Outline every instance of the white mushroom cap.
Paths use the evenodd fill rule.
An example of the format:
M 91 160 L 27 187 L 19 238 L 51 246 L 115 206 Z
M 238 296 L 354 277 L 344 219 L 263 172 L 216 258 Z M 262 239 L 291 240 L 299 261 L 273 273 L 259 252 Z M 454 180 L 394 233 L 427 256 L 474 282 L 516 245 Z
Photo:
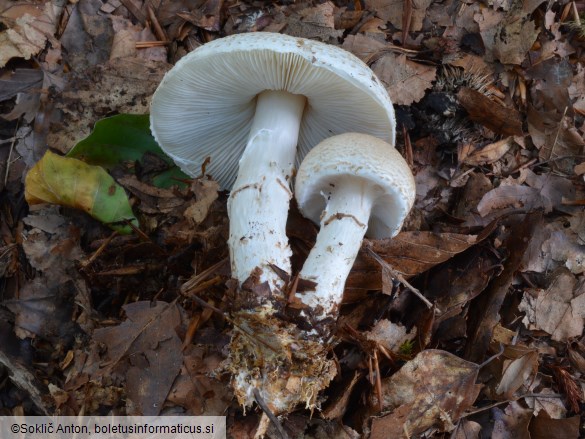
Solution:
M 260 32 L 234 35 L 207 43 L 184 57 L 167 73 L 153 97 L 151 107 L 151 129 L 155 138 L 165 152 L 189 175 L 197 176 L 206 157 L 212 157 L 206 171 L 225 188 L 230 189 L 236 177 L 239 159 L 245 149 L 255 112 L 256 95 L 266 90 L 281 90 L 307 97 L 307 102 L 301 121 L 298 144 L 297 163 L 315 145 L 327 137 L 349 131 L 369 133 L 394 145 L 395 121 L 392 104 L 384 87 L 363 62 L 345 50 L 319 42 L 278 34 Z
M 384 141 L 369 135 L 356 133 L 347 133 L 328 138 L 320 143 L 319 147 L 312 150 L 308 153 L 299 169 L 296 179 L 295 194 L 301 213 L 307 218 L 318 224 L 327 203 L 327 197 L 340 182 L 353 179 L 356 183 L 365 183 L 373 189 L 374 197 L 366 236 L 377 239 L 392 237 L 398 233 L 406 217 L 413 205 L 415 197 L 415 181 L 407 163 L 397 150 Z

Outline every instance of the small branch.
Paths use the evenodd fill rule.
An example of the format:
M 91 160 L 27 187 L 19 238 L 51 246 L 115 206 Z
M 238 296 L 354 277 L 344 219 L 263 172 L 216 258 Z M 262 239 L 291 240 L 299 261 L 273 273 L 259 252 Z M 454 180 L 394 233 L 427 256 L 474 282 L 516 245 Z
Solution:
M 502 355 L 504 351 L 504 347 L 503 344 L 500 344 L 500 348 L 499 352 L 492 356 L 482 363 L 479 366 L 480 370 L 482 368 L 497 358 Z
M 410 284 L 402 275 L 402 274 L 392 268 L 392 266 L 388 263 L 375 252 L 371 248 L 370 246 L 366 246 L 366 250 L 370 256 L 374 258 L 383 268 L 388 270 L 392 275 L 396 279 L 405 286 L 421 300 L 429 309 L 433 308 L 433 304 L 417 289 Z M 436 312 L 440 312 L 438 308 Z
M 553 156 L 554 150 L 556 146 L 558 143 L 558 141 L 563 124 L 568 108 L 569 107 L 565 107 L 563 115 L 559 124 L 555 138 L 555 139 L 551 148 L 550 157 L 551 159 L 555 158 Z
M 186 295 L 193 294 L 192 290 L 205 280 L 222 268 L 222 266 L 228 263 L 228 258 L 225 258 L 220 261 L 194 276 L 189 279 L 181 286 L 180 290 L 181 294 Z
M 148 17 L 152 26 L 153 31 L 159 40 L 165 41 L 169 40 L 168 36 L 164 30 L 161 26 L 157 18 L 151 5 L 148 5 L 147 9 Z
M 12 142 L 10 146 L 9 153 L 6 163 L 5 175 L 4 182 L 4 186 L 6 186 L 8 181 L 10 165 L 11 165 L 11 161 L 12 155 L 17 138 L 17 133 L 21 119 L 19 118 L 17 121 L 15 129 L 15 135 L 12 139 Z
M 138 49 L 144 49 L 156 47 L 163 47 L 170 44 L 172 42 L 170 41 L 164 40 L 162 41 L 140 41 L 135 43 L 135 48 Z
M 108 246 L 115 237 L 119 235 L 118 231 L 114 231 L 100 246 L 89 258 L 81 262 L 80 264 L 83 269 L 85 269 L 95 261 L 103 252 Z
M 254 388 L 253 391 L 254 396 L 257 403 L 263 411 L 264 413 L 270 420 L 273 423 L 281 438 L 282 439 L 289 439 L 288 435 L 274 414 L 269 408 L 261 396 L 257 388 Z

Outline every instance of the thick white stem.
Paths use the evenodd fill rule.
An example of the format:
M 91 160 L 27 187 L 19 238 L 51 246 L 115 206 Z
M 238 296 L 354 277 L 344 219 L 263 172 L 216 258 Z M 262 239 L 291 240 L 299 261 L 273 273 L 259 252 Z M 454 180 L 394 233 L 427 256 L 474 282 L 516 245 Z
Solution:
M 244 282 L 257 267 L 261 270 L 260 282 L 267 281 L 273 292 L 281 289 L 284 283 L 270 265 L 275 265 L 290 275 L 290 260 L 291 252 L 285 230 L 290 200 L 292 196 L 289 182 L 292 176 L 301 119 L 306 101 L 306 97 L 279 91 L 265 91 L 258 96 L 255 117 L 253 122 L 246 149 L 239 162 L 239 173 L 228 200 L 228 214 L 230 222 L 229 244 L 232 274 L 240 283 Z
M 372 206 L 373 198 L 372 188 L 365 183 L 347 181 L 337 185 L 330 196 L 325 209 L 321 217 L 320 228 L 315 245 L 309 254 L 300 273 L 300 277 L 318 283 L 314 291 L 305 291 L 298 294 L 301 301 L 310 307 L 318 320 L 328 317 L 335 317 L 342 298 L 346 279 L 352 267 L 360 247 L 367 228 Z

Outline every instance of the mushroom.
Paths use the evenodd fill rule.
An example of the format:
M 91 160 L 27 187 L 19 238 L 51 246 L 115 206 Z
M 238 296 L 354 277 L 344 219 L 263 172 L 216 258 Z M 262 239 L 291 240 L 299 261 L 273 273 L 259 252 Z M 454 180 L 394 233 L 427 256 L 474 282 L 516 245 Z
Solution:
M 377 239 L 394 237 L 399 231 L 414 202 L 415 196 L 415 181 L 407 163 L 397 150 L 382 140 L 365 134 L 347 133 L 331 137 L 323 141 L 307 154 L 298 171 L 295 184 L 295 194 L 301 213 L 307 218 L 321 225 L 315 244 L 311 250 L 300 272 L 299 278 L 317 283 L 311 290 L 298 293 L 300 301 L 310 309 L 309 316 L 314 324 L 330 322 L 335 318 L 342 299 L 345 283 L 365 235 Z
M 295 164 L 316 144 L 327 137 L 349 131 L 365 132 L 394 143 L 395 120 L 392 104 L 384 87 L 364 63 L 343 49 L 315 41 L 278 34 L 260 32 L 234 35 L 208 43 L 182 58 L 165 76 L 153 97 L 151 105 L 151 131 L 163 150 L 189 175 L 197 176 L 206 158 L 211 159 L 205 171 L 219 182 L 222 189 L 232 189 L 227 205 L 230 222 L 229 242 L 232 276 L 242 284 L 253 274 L 260 284 L 267 281 L 274 297 L 278 297 L 287 276 L 277 273 L 276 267 L 290 275 L 290 250 L 285 230 L 288 209 L 292 193 L 289 187 Z

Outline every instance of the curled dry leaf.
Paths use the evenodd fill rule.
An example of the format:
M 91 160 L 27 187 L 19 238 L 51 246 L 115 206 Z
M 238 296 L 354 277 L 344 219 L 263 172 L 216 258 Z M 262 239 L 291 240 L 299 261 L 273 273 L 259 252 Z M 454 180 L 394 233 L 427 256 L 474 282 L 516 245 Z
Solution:
M 451 431 L 463 412 L 473 404 L 479 392 L 479 387 L 475 384 L 479 368 L 476 364 L 465 361 L 448 352 L 429 349 L 420 353 L 412 360 L 408 362 L 395 374 L 382 382 L 382 407 L 391 413 L 385 416 L 372 419 L 370 439 L 403 437 L 405 433 L 410 437 L 416 437 L 429 428 L 434 427 L 442 431 Z M 375 408 L 377 399 L 374 395 L 371 402 Z
M 184 215 L 191 222 L 196 225 L 201 223 L 206 217 L 213 202 L 217 199 L 219 187 L 218 183 L 212 180 L 196 179 L 191 183 L 191 189 L 195 195 L 195 200 L 185 211 Z
M 520 357 L 513 360 L 507 360 L 504 366 L 504 371 L 501 379 L 496 389 L 496 394 L 500 395 L 503 399 L 512 399 L 515 392 L 524 385 L 528 389 L 531 380 L 537 371 L 538 365 L 538 351 L 530 351 Z
M 501 185 L 485 194 L 479 203 L 477 207 L 478 212 L 486 221 L 501 216 L 512 213 L 530 212 L 543 209 L 546 214 L 552 210 L 552 204 L 550 200 L 542 195 L 540 190 L 519 184 L 501 184 Z
M 495 162 L 501 158 L 510 150 L 511 146 L 512 138 L 508 137 L 480 148 L 475 148 L 475 145 L 471 143 L 467 143 L 458 148 L 458 158 L 459 162 L 474 166 L 492 163 Z

